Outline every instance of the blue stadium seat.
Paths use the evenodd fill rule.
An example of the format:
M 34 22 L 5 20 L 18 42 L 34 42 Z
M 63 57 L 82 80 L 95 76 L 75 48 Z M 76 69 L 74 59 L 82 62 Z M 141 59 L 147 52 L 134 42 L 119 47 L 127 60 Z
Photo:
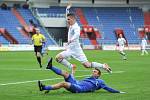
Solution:
M 143 14 L 142 9 L 141 9 L 137 7 L 81 7 L 81 10 L 82 8 L 86 19 L 87 20 L 89 25 L 96 27 L 100 32 L 102 37 L 101 40 L 97 40 L 100 42 L 98 43 L 107 44 L 115 44 L 116 42 L 116 38 L 114 32 L 114 31 L 116 28 L 120 28 L 124 30 L 124 33 L 127 40 L 129 40 L 128 43 L 135 43 L 135 44 L 139 43 L 139 38 L 137 29 L 142 26 L 144 25 L 144 18 Z M 65 7 L 51 7 L 49 8 L 38 8 L 38 12 L 42 14 L 49 14 L 51 17 L 52 15 L 53 14 L 64 14 L 65 12 Z M 83 39 L 84 44 L 89 44 L 90 44 L 90 40 L 89 43 L 87 39 Z M 82 26 L 78 17 L 77 16 L 77 21 L 80 26 Z M 75 12 L 76 7 L 74 7 L 73 6 L 72 11 Z
M 17 27 L 20 27 L 21 26 L 19 22 L 15 16 L 13 14 L 10 9 L 6 10 L 4 10 L 0 9 L 1 16 L 0 17 L 0 23 L 1 21 L 0 27 L 7 29 L 8 32 L 11 33 L 11 34 L 14 38 L 18 40 L 18 42 L 24 44 L 29 43 L 29 40 L 22 35 L 21 34 L 17 29 Z
M 45 36 L 47 40 L 47 44 L 50 45 L 55 45 L 55 44 L 49 37 L 47 33 L 39 24 L 35 17 L 34 17 L 29 9 L 18 9 L 18 10 L 23 17 L 27 24 L 29 25 L 29 20 L 31 20 L 32 19 L 35 24 L 37 24 L 40 29 L 41 33 Z
M 0 37 L 0 43 L 5 44 L 9 44 L 9 41 L 5 39 L 1 34 Z

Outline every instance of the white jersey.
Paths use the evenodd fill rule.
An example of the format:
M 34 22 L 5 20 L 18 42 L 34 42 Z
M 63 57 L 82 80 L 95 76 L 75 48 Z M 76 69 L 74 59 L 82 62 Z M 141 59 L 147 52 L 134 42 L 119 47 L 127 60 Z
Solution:
M 144 50 L 147 45 L 147 41 L 144 39 L 142 39 L 141 44 L 142 50 L 143 48 Z
M 68 42 L 71 41 L 73 41 L 67 46 L 71 49 L 74 49 L 81 48 L 80 45 L 79 41 L 80 33 L 80 28 L 77 23 L 73 24 L 75 25 L 69 26 L 68 37 Z
M 126 42 L 127 41 L 123 38 L 118 38 L 118 45 L 120 46 L 124 46 Z
M 71 41 L 71 42 L 68 46 L 67 48 L 73 50 L 77 50 L 77 48 L 79 52 L 81 50 L 82 52 L 81 48 L 82 49 L 80 46 L 79 40 L 80 34 L 80 28 L 78 24 L 76 23 L 78 22 L 75 23 L 71 26 L 69 26 L 68 35 L 68 42 Z M 67 17 L 67 13 L 68 15 L 70 7 L 69 5 L 66 9 L 66 19 Z
M 80 32 L 80 28 L 77 23 L 78 22 L 75 23 L 71 26 L 69 26 L 68 35 L 68 40 L 69 45 L 66 47 L 66 50 L 61 52 L 60 54 L 61 54 L 63 58 L 69 59 L 73 57 L 74 58 L 82 63 L 84 63 L 88 61 L 81 47 L 79 42 Z M 66 17 L 67 19 L 67 15 L 69 12 L 70 7 L 69 7 L 67 8 L 66 9 Z M 69 43 L 70 42 L 71 40 L 71 43 Z
M 74 58 L 82 63 L 84 63 L 88 61 L 81 47 L 79 42 L 80 32 L 80 28 L 76 22 L 75 24 L 69 27 L 68 36 L 68 43 L 71 39 L 71 43 L 67 46 L 66 50 L 60 53 L 64 58 L 69 59 L 73 57 Z

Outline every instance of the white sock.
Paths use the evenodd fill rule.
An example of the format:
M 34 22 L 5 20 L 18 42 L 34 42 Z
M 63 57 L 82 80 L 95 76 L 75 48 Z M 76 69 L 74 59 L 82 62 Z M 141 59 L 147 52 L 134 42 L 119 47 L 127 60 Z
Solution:
M 103 69 L 103 64 L 95 62 L 92 62 L 91 65 L 92 68 L 99 68 Z
M 125 56 L 125 54 L 122 50 L 121 54 L 124 56 Z
M 142 50 L 142 54 L 140 55 L 144 55 L 144 50 Z
M 145 53 L 148 54 L 148 53 L 145 49 Z
M 71 70 L 73 65 L 65 59 L 63 59 L 60 63 L 69 68 L 69 70 L 70 68 Z

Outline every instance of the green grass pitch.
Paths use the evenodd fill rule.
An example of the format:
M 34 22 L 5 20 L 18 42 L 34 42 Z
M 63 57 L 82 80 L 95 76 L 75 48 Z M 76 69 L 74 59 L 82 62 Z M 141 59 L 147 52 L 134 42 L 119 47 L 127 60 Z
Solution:
M 126 94 L 116 94 L 110 93 L 102 89 L 92 93 L 88 93 L 74 94 L 69 92 L 64 89 L 57 90 L 53 91 L 51 91 L 47 94 L 43 94 L 45 93 L 39 91 L 36 80 L 40 80 L 51 79 L 49 80 L 44 81 L 44 84 L 49 85 L 47 84 L 52 84 L 63 81 L 60 76 L 55 75 L 52 71 L 46 70 L 44 65 L 42 69 L 40 69 L 33 52 L 0 52 L 0 100 L 149 100 L 150 98 L 150 55 L 146 55 L 142 56 L 140 55 L 140 51 L 126 51 L 128 60 L 122 60 L 121 57 L 117 51 L 110 51 L 90 50 L 86 50 L 85 53 L 89 61 L 95 61 L 104 63 L 108 63 L 111 67 L 114 73 L 110 74 L 106 74 L 105 70 L 104 72 L 103 70 L 103 75 L 101 77 L 104 81 L 105 79 L 106 84 L 115 89 L 127 92 Z M 76 64 L 78 66 L 77 69 L 75 76 L 91 75 L 91 69 L 87 69 L 82 66 L 79 62 L 75 60 L 71 60 L 71 62 Z M 54 60 L 53 64 L 58 67 L 67 71 L 69 71 L 68 69 L 63 66 L 59 64 Z M 50 56 L 54 58 L 56 54 L 60 52 L 61 51 L 49 51 L 49 56 Z M 49 57 L 45 57 L 43 63 L 45 66 L 48 58 Z M 81 79 L 85 77 L 79 77 L 76 79 Z M 121 73 L 117 73 L 117 72 L 121 71 Z M 55 79 L 55 78 L 59 78 L 60 79 Z

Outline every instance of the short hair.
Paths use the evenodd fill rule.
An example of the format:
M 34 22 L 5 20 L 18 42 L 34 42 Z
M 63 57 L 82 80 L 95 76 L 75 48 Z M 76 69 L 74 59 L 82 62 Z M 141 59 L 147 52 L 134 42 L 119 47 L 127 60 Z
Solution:
M 96 68 L 94 69 L 98 71 L 98 75 L 101 76 L 101 72 L 100 69 Z
M 70 16 L 75 18 L 75 14 L 73 13 L 68 13 L 67 16 L 68 18 Z

